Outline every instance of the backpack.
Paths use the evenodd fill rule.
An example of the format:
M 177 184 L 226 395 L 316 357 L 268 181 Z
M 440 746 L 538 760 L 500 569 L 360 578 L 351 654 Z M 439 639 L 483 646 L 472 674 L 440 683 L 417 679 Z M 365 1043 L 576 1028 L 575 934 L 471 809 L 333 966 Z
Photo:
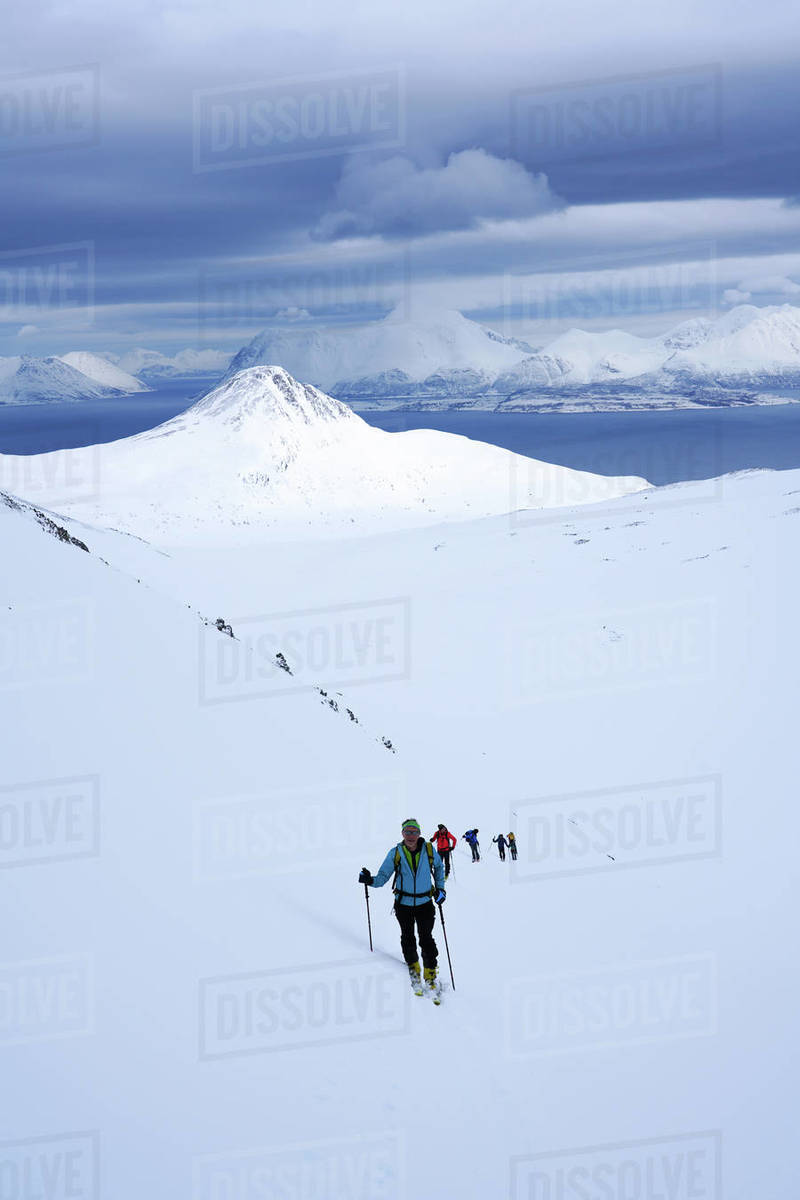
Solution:
M 399 844 L 395 847 L 394 864 L 394 868 L 393 891 L 397 902 L 404 896 L 412 896 L 416 898 L 423 895 L 428 894 L 432 897 L 435 893 L 435 883 L 433 857 L 433 848 L 431 843 L 427 840 L 424 842 L 427 852 L 430 870 L 433 883 L 430 889 L 429 893 L 420 893 L 414 892 L 410 893 L 406 893 L 401 890 L 399 885 L 400 877 L 400 863 L 401 845 Z

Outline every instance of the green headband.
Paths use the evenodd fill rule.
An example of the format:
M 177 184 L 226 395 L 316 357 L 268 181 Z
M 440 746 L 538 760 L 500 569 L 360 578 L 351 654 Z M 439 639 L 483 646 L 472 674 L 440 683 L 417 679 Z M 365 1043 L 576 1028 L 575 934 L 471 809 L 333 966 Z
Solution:
M 402 831 L 404 832 L 408 829 L 414 829 L 420 832 L 420 826 L 418 822 L 414 819 L 409 818 L 404 821 L 402 825 Z

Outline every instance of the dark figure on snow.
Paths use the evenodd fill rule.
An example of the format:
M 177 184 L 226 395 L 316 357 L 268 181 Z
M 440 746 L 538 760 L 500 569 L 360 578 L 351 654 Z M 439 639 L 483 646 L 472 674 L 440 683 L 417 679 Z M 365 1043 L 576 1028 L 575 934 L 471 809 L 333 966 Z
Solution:
M 507 843 L 506 839 L 502 833 L 491 840 L 498 845 L 499 854 L 501 861 L 505 861 L 505 850 Z
M 517 845 L 515 835 L 512 831 L 507 834 L 508 845 L 512 861 L 517 861 Z
M 444 825 L 440 823 L 435 834 L 431 838 L 430 840 L 438 852 L 444 865 L 445 879 L 449 878 L 450 870 L 450 858 L 451 852 L 457 844 L 457 839 Z
M 438 853 L 421 835 L 419 823 L 413 819 L 407 819 L 402 826 L 402 841 L 389 850 L 377 874 L 373 877 L 367 868 L 362 868 L 358 882 L 373 887 L 382 887 L 393 875 L 394 911 L 401 930 L 401 948 L 413 985 L 421 980 L 420 964 L 415 931 L 419 939 L 425 981 L 431 988 L 436 985 L 438 952 L 432 933 L 435 917 L 434 901 L 441 905 L 445 900 L 443 864 Z
M 478 834 L 479 830 L 477 828 L 466 831 L 463 837 L 469 844 L 472 854 L 472 863 L 476 862 L 480 860 L 479 844 L 478 839 Z

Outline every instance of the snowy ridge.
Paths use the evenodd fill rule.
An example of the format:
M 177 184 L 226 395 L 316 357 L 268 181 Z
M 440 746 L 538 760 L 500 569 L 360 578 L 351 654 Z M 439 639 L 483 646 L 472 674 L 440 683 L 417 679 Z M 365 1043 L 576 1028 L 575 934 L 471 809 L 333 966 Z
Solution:
M 141 392 L 151 390 L 143 382 L 121 369 L 107 358 L 85 351 L 76 351 L 60 356 L 61 360 L 96 382 L 126 393 Z
M 315 330 L 265 331 L 235 355 L 226 378 L 247 367 L 266 362 L 282 363 L 295 377 L 322 386 L 344 399 L 411 404 L 495 397 L 501 402 L 511 399 L 517 408 L 531 403 L 538 392 L 629 381 L 640 389 L 639 407 L 646 407 L 648 395 L 657 406 L 660 394 L 691 386 L 714 387 L 800 382 L 800 309 L 788 304 L 765 309 L 743 304 L 715 319 L 695 317 L 656 337 L 644 338 L 619 329 L 598 331 L 568 330 L 534 353 L 520 340 L 505 338 L 456 312 L 431 313 L 424 321 L 403 321 L 400 309 L 370 327 L 333 333 Z M 608 396 L 592 396 L 596 407 L 613 404 Z M 677 393 L 667 401 L 672 407 L 682 404 Z M 710 399 L 726 402 L 724 393 Z
M 0 360 L 0 402 L 21 404 L 49 401 L 72 401 L 118 397 L 124 394 L 123 390 L 92 378 L 60 358 L 55 356 L 40 358 L 25 355 Z
M 295 380 L 281 367 L 263 366 L 246 369 L 213 390 L 183 414 L 157 428 L 120 441 L 90 448 L 97 485 L 92 494 L 79 497 L 53 493 L 60 510 L 96 525 L 126 530 L 152 541 L 180 542 L 204 537 L 263 536 L 268 529 L 280 535 L 314 532 L 351 533 L 506 513 L 509 509 L 560 506 L 574 497 L 587 504 L 647 488 L 647 481 L 634 477 L 606 478 L 546 464 L 459 436 L 424 430 L 390 434 L 370 426 L 340 401 Z M 12 456 L 0 456 L 0 468 L 8 477 L 70 478 L 72 455 L 85 464 L 86 448 L 30 457 L 25 463 Z
M 531 349 L 516 339 L 506 339 L 453 310 L 430 312 L 414 320 L 406 320 L 401 306 L 382 320 L 356 329 L 333 331 L 305 330 L 265 330 L 239 351 L 231 363 L 226 378 L 249 366 L 279 362 L 295 377 L 343 395 L 349 394 L 341 381 L 359 381 L 362 388 L 366 379 L 398 371 L 412 383 L 419 383 L 438 372 L 470 370 L 480 373 L 489 379 L 523 359 Z
M 764 308 L 743 304 L 715 319 L 697 318 L 683 323 L 660 337 L 642 338 L 618 329 L 593 333 L 577 329 L 570 330 L 496 380 L 493 389 L 506 394 L 541 387 L 566 387 L 620 380 L 639 380 L 646 389 L 668 388 L 673 383 L 767 384 L 800 378 L 800 308 L 787 304 Z

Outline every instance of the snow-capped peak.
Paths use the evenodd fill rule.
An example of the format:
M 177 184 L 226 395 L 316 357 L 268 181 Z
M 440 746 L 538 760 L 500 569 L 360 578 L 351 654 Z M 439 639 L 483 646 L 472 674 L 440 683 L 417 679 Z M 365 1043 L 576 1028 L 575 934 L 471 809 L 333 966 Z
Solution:
M 599 500 L 643 489 L 645 480 L 630 477 L 602 478 L 530 460 L 493 446 L 429 429 L 390 433 L 372 427 L 343 404 L 311 386 L 297 382 L 281 367 L 259 364 L 220 384 L 183 414 L 153 430 L 95 448 L 99 494 L 63 505 L 60 509 L 89 522 L 132 532 L 149 540 L 179 542 L 200 538 L 230 537 L 233 531 L 260 537 L 272 526 L 279 533 L 357 532 L 492 515 L 509 511 L 511 480 L 520 480 L 515 502 L 526 508 Z M 42 477 L 50 478 L 49 462 L 42 462 Z M 60 451 L 68 463 L 73 451 Z
M 60 357 L 62 361 L 93 380 L 107 386 L 129 393 L 148 391 L 147 386 L 131 374 L 123 370 L 107 358 L 88 351 L 74 351 Z
M 252 420 L 271 422 L 274 426 L 283 423 L 311 425 L 324 422 L 358 420 L 351 409 L 314 387 L 297 382 L 284 368 L 276 365 L 261 365 L 242 370 L 233 377 L 220 384 L 194 405 L 187 415 L 198 421 L 215 420 L 239 429 Z
M 354 381 L 400 370 L 409 381 L 418 382 L 438 372 L 473 370 L 485 373 L 489 380 L 512 367 L 530 352 L 528 348 L 488 331 L 456 310 L 417 310 L 410 319 L 403 305 L 399 305 L 385 318 L 357 328 L 332 330 L 309 328 L 280 328 L 264 330 L 237 354 L 231 363 L 225 378 L 231 377 L 244 368 L 278 361 L 295 377 L 320 387 L 337 391 L 339 381 Z

